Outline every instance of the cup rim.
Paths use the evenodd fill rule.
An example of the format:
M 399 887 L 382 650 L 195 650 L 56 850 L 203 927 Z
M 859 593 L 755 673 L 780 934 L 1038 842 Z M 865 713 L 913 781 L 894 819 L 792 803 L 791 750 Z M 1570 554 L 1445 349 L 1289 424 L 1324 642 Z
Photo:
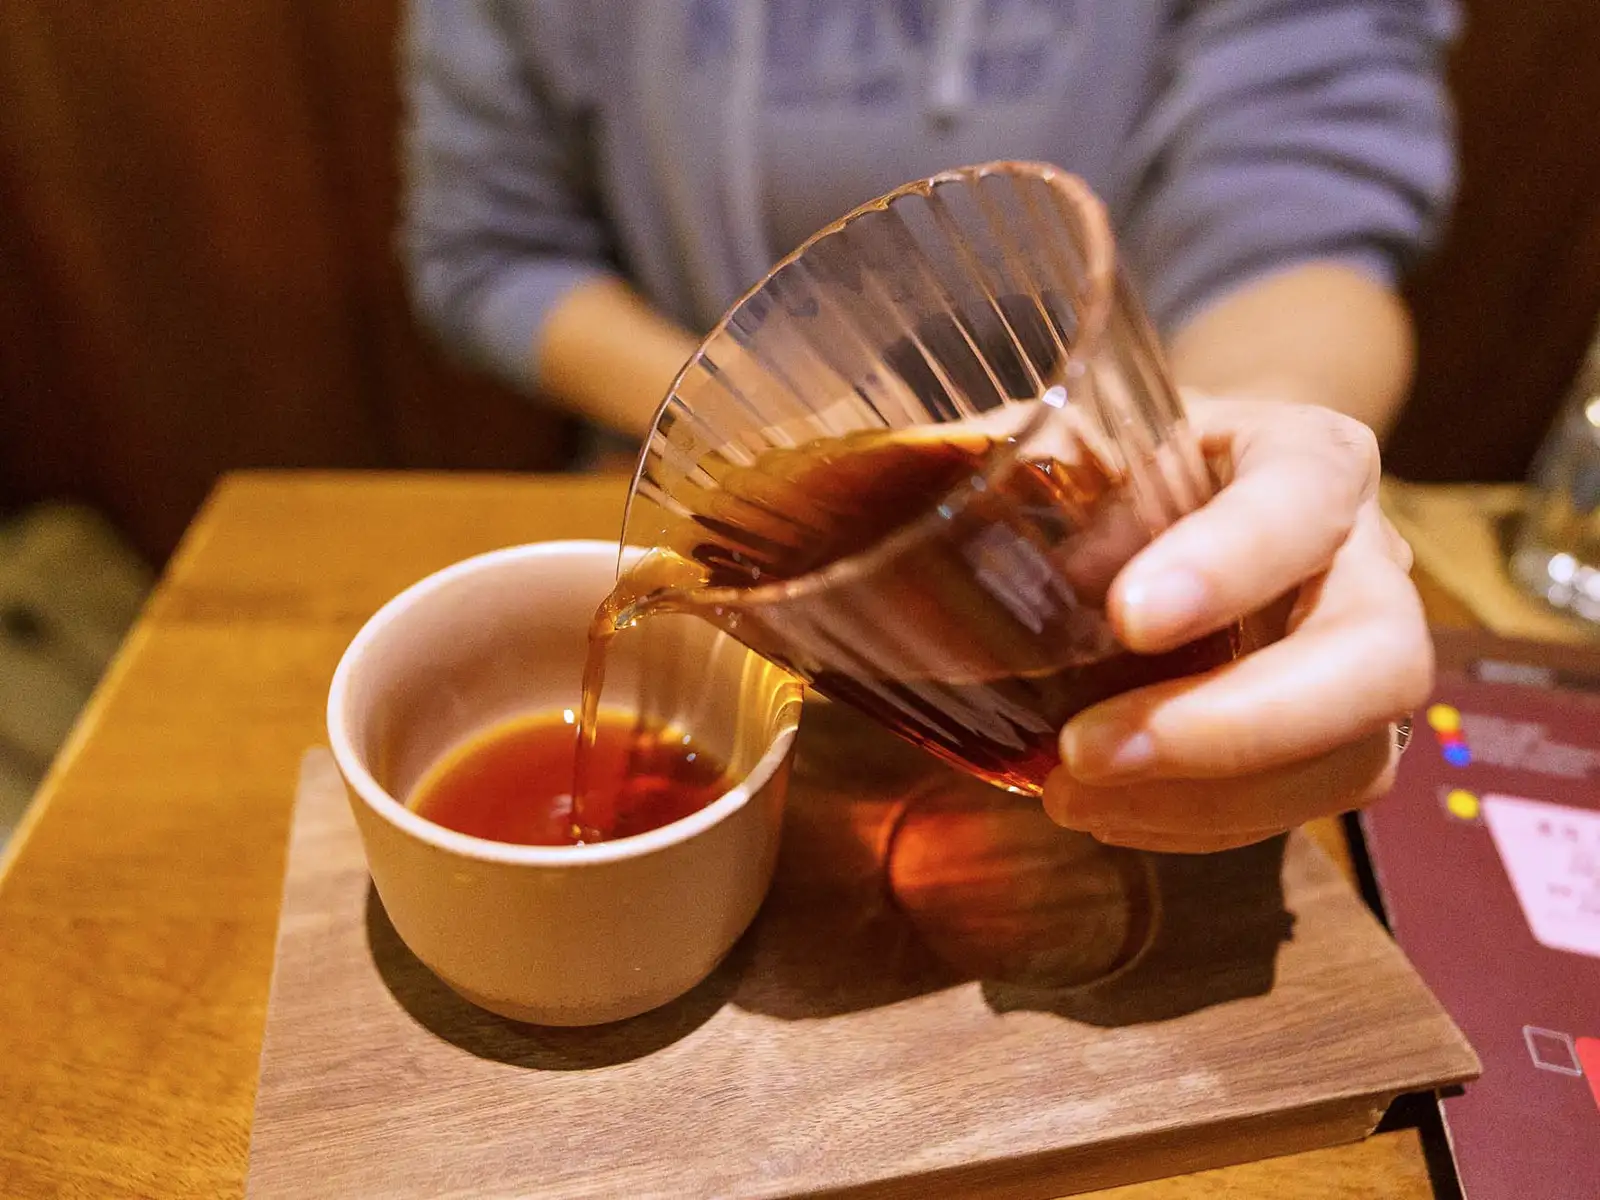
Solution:
M 990 176 L 1005 175 L 1040 180 L 1061 195 L 1085 229 L 1083 253 L 1086 300 L 1075 345 L 1061 364 L 1064 378 L 1077 378 L 1105 336 L 1115 296 L 1115 245 L 1106 206 L 1079 176 L 1050 163 L 1020 160 L 997 160 L 951 169 L 907 183 L 862 204 L 815 233 L 778 262 L 736 300 L 707 334 L 676 376 L 655 413 L 634 471 L 624 516 L 625 536 L 655 433 L 676 400 L 682 382 L 702 359 L 709 345 L 726 331 L 740 312 L 777 275 L 805 255 L 814 246 L 863 217 L 884 211 L 906 196 L 930 196 L 939 187 L 958 182 L 975 183 Z M 1033 408 L 1004 451 L 993 455 L 970 479 L 930 500 L 927 509 L 870 547 L 789 580 L 743 588 L 695 589 L 693 601 L 710 605 L 739 601 L 740 605 L 767 604 L 810 594 L 867 573 L 942 527 L 983 489 L 1018 463 L 1022 447 L 1071 401 L 1059 383 L 1034 400 L 1014 403 Z
M 561 868 L 593 867 L 643 857 L 688 841 L 716 826 L 746 805 L 771 779 L 791 753 L 798 727 L 801 687 L 795 680 L 785 685 L 794 691 L 793 716 L 785 716 L 763 755 L 735 785 L 702 809 L 651 831 L 594 844 L 563 846 L 534 846 L 490 840 L 448 829 L 417 814 L 391 795 L 372 775 L 354 744 L 347 715 L 352 680 L 365 656 L 384 634 L 422 600 L 469 576 L 532 560 L 565 556 L 592 557 L 612 564 L 618 561 L 617 544 L 597 539 L 573 539 L 526 543 L 477 554 L 430 573 L 393 596 L 366 620 L 341 655 L 329 688 L 326 721 L 331 750 L 343 777 L 365 805 L 386 822 L 417 840 L 462 857 L 500 864 Z

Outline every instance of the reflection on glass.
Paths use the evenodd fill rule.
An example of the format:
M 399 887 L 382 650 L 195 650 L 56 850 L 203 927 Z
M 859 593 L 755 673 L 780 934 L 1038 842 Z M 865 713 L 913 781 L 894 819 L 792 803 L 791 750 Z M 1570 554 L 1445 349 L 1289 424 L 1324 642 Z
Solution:
M 1512 574 L 1523 586 L 1548 603 L 1600 624 L 1600 340 L 1597 336 L 1571 399 L 1557 418 L 1534 466 L 1532 493 L 1512 558 Z

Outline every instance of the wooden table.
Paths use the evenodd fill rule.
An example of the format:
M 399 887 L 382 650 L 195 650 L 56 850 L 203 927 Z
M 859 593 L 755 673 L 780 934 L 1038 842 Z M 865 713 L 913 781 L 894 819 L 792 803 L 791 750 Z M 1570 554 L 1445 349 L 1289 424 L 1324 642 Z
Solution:
M 64 750 L 0 865 L 0 1196 L 115 1195 L 221 1197 L 242 1192 L 293 790 L 301 752 L 323 738 L 323 699 L 339 653 L 364 619 L 397 590 L 451 561 L 501 545 L 563 537 L 616 538 L 625 483 L 618 479 L 247 473 L 227 479 L 210 499 Z M 1432 1196 L 1418 1134 L 1400 1129 L 1352 1145 L 1103 1192 L 1120 1200 L 1269 1195 L 1294 1199 Z M 1431 614 L 1439 624 L 1470 624 L 1464 609 L 1435 588 L 1424 588 Z M 1348 863 L 1336 824 L 1318 833 Z

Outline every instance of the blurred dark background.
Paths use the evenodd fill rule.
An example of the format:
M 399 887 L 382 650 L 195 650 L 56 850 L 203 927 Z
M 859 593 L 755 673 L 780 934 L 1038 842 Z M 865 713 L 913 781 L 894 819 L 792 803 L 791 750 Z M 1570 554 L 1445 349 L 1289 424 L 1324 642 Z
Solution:
M 0 19 L 0 505 L 68 495 L 99 506 L 152 563 L 167 555 L 219 472 L 243 466 L 543 468 L 561 464 L 571 449 L 566 423 L 505 389 L 450 364 L 412 325 L 394 247 L 398 181 L 395 142 L 400 113 L 395 64 L 396 0 L 327 3 L 322 0 L 116 0 L 4 0 Z
M 0 507 L 65 496 L 98 507 L 153 565 L 165 558 L 219 471 L 249 465 L 545 469 L 565 462 L 573 445 L 567 423 L 481 378 L 448 365 L 411 324 L 393 246 L 397 188 L 394 0 L 354 3 L 161 0 L 6 0 L 0 7 Z M 1593 145 L 1600 100 L 1600 5 L 1593 0 L 1468 0 L 1469 31 L 1453 68 L 1462 124 L 1464 183 L 1450 240 L 1413 288 L 1423 347 L 1419 390 L 1390 451 L 1391 469 L 1411 479 L 1518 479 L 1574 372 L 1600 308 L 1600 158 Z

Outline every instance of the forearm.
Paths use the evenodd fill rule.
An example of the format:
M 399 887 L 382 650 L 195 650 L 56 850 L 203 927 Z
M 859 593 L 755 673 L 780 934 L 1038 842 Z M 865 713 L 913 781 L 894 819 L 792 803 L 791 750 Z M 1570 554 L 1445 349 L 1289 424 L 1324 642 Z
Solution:
M 1218 394 L 1283 399 L 1333 408 L 1369 424 L 1382 438 L 1394 423 L 1410 385 L 1414 362 L 1411 322 L 1402 301 L 1387 288 L 1354 269 L 1331 263 L 1313 263 L 1270 275 L 1225 296 L 1201 312 L 1178 332 L 1168 347 L 1173 370 L 1179 384 Z
M 676 375 L 697 347 L 696 338 L 659 314 L 622 281 L 604 276 L 577 286 L 557 303 L 540 331 L 531 352 L 533 376 L 541 393 L 600 425 L 639 438 L 647 435 L 652 417 Z

